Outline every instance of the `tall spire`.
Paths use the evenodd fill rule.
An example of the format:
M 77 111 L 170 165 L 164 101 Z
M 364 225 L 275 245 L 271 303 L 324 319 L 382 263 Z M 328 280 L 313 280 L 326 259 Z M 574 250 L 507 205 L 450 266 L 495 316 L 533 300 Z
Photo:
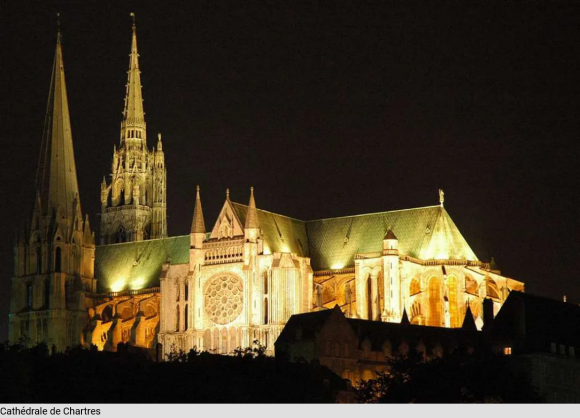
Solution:
M 191 229 L 191 233 L 205 233 L 206 231 L 204 222 L 202 209 L 200 195 L 200 188 L 198 184 L 197 188 L 196 199 L 193 218 Z
M 55 56 L 47 106 L 41 150 L 36 177 L 36 187 L 41 199 L 43 213 L 47 214 L 49 209 L 55 210 L 60 207 L 62 215 L 72 220 L 75 209 L 80 211 L 80 203 L 74 203 L 79 193 L 74 155 L 69 111 L 62 53 L 60 25 L 58 25 Z
M 255 229 L 259 228 L 258 223 L 258 218 L 255 201 L 254 194 L 254 189 L 255 188 L 251 187 L 251 193 L 246 217 L 245 228 L 246 229 L 254 228 Z
M 142 89 L 140 77 L 139 56 L 137 49 L 137 40 L 135 18 L 135 14 L 131 12 L 132 22 L 132 42 L 128 74 L 128 79 L 126 87 L 126 94 L 123 115 L 123 120 L 121 126 L 121 140 L 122 144 L 126 139 L 133 139 L 146 141 L 146 126 L 144 116 L 142 93 Z

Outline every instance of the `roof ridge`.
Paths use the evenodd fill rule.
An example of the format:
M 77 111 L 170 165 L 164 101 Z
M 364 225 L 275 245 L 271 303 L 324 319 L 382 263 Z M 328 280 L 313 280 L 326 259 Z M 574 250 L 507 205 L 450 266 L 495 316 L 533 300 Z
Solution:
M 277 213 L 258 208 L 256 208 L 257 211 L 262 212 L 268 213 L 274 215 L 290 219 L 301 222 L 309 222 L 296 218 L 295 218 Z M 248 205 L 232 201 L 231 200 L 232 205 L 236 205 L 241 206 L 247 209 Z
M 314 222 L 321 221 L 338 219 L 342 219 L 358 217 L 375 215 L 379 215 L 389 213 L 409 211 L 416 210 L 427 209 L 440 208 L 440 205 L 434 205 L 430 206 L 420 207 L 414 208 L 400 209 L 369 213 L 350 215 L 341 216 L 309 220 L 304 222 Z

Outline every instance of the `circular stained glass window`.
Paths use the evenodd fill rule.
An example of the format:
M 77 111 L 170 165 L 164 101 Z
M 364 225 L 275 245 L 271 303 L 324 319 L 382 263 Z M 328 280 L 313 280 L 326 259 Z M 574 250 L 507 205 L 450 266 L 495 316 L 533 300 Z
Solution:
M 222 275 L 212 279 L 205 291 L 204 300 L 205 311 L 213 322 L 222 325 L 229 324 L 239 316 L 243 308 L 243 304 L 241 296 L 243 293 L 243 284 L 240 278 L 232 275 Z

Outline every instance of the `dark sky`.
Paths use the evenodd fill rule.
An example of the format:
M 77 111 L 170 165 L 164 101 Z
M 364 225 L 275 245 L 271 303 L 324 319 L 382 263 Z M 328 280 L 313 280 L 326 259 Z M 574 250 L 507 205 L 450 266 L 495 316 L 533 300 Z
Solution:
M 101 178 L 109 174 L 113 145 L 118 144 L 131 34 L 130 11 L 136 12 L 144 102 L 150 147 L 162 131 L 168 172 L 168 222 L 170 236 L 189 233 L 196 184 L 201 185 L 206 226 L 213 225 L 229 186 L 232 199 L 246 204 L 250 186 L 255 186 L 257 207 L 305 220 L 433 205 L 438 203 L 438 188 L 445 189 L 445 207 L 481 261 L 494 256 L 504 275 L 526 282 L 526 291 L 580 303 L 580 284 L 575 272 L 580 254 L 579 221 L 580 2 L 439 2 L 435 1 L 327 2 L 126 2 L 79 1 L 2 3 L 0 10 L 0 133 L 1 137 L 0 340 L 5 337 L 13 259 L 12 244 L 16 227 L 33 207 L 34 181 L 55 46 L 55 11 L 60 10 L 67 85 L 82 205 L 98 235 Z

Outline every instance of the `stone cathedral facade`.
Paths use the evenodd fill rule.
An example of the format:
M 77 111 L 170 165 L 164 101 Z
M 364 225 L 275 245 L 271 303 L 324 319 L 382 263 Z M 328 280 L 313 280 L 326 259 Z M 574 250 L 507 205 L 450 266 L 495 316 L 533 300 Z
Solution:
M 188 235 L 167 237 L 166 206 L 167 175 L 160 135 L 153 151 L 148 148 L 142 99 L 136 29 L 133 22 L 131 54 L 119 147 L 114 149 L 110 180 L 104 179 L 101 185 L 102 217 L 99 246 L 95 246 L 95 238 L 86 217 L 83 221 L 78 190 L 60 39 L 57 44 L 49 104 L 36 187 L 36 199 L 31 221 L 23 227 L 15 247 L 15 260 L 10 317 L 10 341 L 26 337 L 33 343 L 44 341 L 59 350 L 79 344 L 114 351 L 120 342 L 151 349 L 161 343 L 164 353 L 195 348 L 226 354 L 260 341 L 272 355 L 274 343 L 291 315 L 339 307 L 347 317 L 400 323 L 405 314 L 412 323 L 437 327 L 460 328 L 466 314 L 472 314 L 479 329 L 482 325 L 482 300 L 491 299 L 496 314 L 511 290 L 523 290 L 523 283 L 501 275 L 493 263 L 479 261 L 446 211 L 442 191 L 437 205 L 346 217 L 304 221 L 260 209 L 251 188 L 247 205 L 231 201 L 228 190 L 221 211 L 211 227 L 206 229 L 200 189 L 195 190 L 191 229 Z

